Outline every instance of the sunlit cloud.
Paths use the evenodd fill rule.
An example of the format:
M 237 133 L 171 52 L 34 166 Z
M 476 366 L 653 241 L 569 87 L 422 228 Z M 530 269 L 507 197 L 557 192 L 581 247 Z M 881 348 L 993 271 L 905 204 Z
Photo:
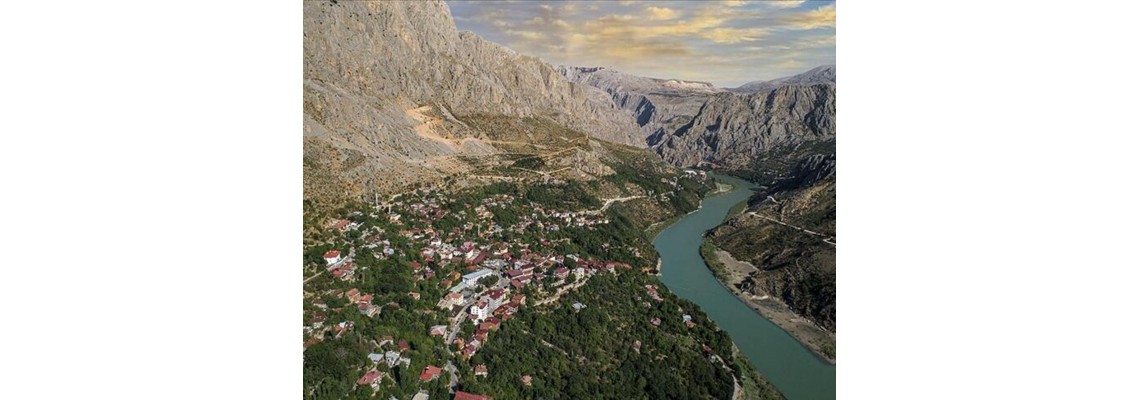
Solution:
M 835 28 L 836 10 L 834 3 L 798 14 L 788 15 L 785 20 L 792 26 L 801 29 L 811 29 L 828 27 Z
M 529 1 L 514 3 L 450 0 L 449 5 L 459 29 L 470 30 L 483 37 L 524 54 L 536 56 L 553 65 L 604 66 L 641 76 L 708 81 L 723 87 L 733 87 L 746 82 L 792 75 L 819 65 L 834 64 L 835 54 L 834 3 L 790 1 L 775 5 L 770 1 L 722 2 L 696 1 L 618 2 L 611 1 L 549 2 Z
M 794 8 L 799 6 L 806 2 L 806 0 L 770 0 L 763 3 L 769 6 L 779 8 Z
M 653 19 L 662 20 L 668 20 L 676 18 L 679 14 L 674 10 L 669 8 L 663 7 L 659 7 L 651 6 L 644 9 Z

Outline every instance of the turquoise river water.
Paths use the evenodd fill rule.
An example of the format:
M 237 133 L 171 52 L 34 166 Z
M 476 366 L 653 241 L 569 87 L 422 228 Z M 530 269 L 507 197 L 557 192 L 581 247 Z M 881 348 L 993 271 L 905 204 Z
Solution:
M 660 233 L 653 242 L 662 259 L 662 275 L 659 279 L 674 293 L 697 304 L 727 333 L 760 373 L 772 383 L 789 400 L 835 399 L 835 367 L 817 357 L 787 333 L 751 309 L 719 283 L 704 263 L 699 251 L 704 232 L 721 224 L 731 207 L 749 197 L 755 188 L 751 183 L 731 177 L 715 176 L 719 180 L 731 183 L 734 190 L 705 198 L 700 209 L 683 218 Z

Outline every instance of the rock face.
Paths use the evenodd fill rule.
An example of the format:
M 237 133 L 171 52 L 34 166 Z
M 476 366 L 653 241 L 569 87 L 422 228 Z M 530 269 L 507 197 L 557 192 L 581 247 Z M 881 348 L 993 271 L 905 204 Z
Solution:
M 782 87 L 768 92 L 745 95 L 730 93 L 717 94 L 707 101 L 689 123 L 668 134 L 664 133 L 650 137 L 648 142 L 661 157 L 674 165 L 685 166 L 707 163 L 731 169 L 745 169 L 759 156 L 780 148 L 793 147 L 806 142 L 827 140 L 835 138 L 835 84 L 819 84 L 807 86 L 794 85 Z
M 396 2 L 304 1 L 304 127 L 307 155 L 322 154 L 340 158 L 336 164 L 326 159 L 306 159 L 306 197 L 310 196 L 309 176 L 332 176 L 349 181 L 360 190 L 384 189 L 470 170 L 457 156 L 491 154 L 501 151 L 462 122 L 469 115 L 499 115 L 518 118 L 542 118 L 602 140 L 644 147 L 644 140 L 631 116 L 614 106 L 608 95 L 595 88 L 570 82 L 554 68 L 534 57 L 522 55 L 470 33 L 457 31 L 448 7 L 442 0 Z M 332 148 L 309 152 L 308 146 Z
M 780 78 L 768 81 L 753 81 L 732 89 L 727 89 L 733 92 L 747 94 L 761 92 L 766 92 L 781 87 L 791 85 L 810 85 L 826 83 L 836 83 L 836 74 L 835 65 L 824 65 L 794 76 Z
M 706 163 L 731 169 L 747 169 L 754 159 L 770 151 L 807 142 L 833 139 L 835 135 L 835 101 L 834 66 L 823 66 L 796 76 L 752 84 L 747 90 L 735 89 L 731 91 L 716 88 L 707 83 L 639 77 L 604 68 L 560 67 L 559 71 L 573 81 L 591 85 L 609 93 L 615 104 L 633 115 L 646 137 L 646 143 L 665 160 L 677 166 L 692 166 Z
M 560 66 L 559 71 L 573 82 L 585 84 L 602 90 L 610 95 L 614 104 L 633 115 L 645 138 L 675 131 L 689 122 L 697 113 L 708 98 L 726 90 L 713 87 L 710 83 L 644 77 L 627 74 L 613 69 L 601 67 L 572 67 Z

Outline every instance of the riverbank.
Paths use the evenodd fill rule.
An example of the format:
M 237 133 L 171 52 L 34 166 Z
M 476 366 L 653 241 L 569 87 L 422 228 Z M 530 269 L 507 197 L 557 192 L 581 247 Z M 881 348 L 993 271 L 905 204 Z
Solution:
M 823 360 L 835 365 L 835 334 L 820 327 L 809 320 L 796 314 L 776 298 L 768 294 L 756 296 L 738 289 L 732 282 L 739 282 L 758 269 L 750 263 L 737 260 L 729 253 L 706 241 L 701 246 L 701 256 L 719 283 L 746 305 L 761 316 L 775 324 Z

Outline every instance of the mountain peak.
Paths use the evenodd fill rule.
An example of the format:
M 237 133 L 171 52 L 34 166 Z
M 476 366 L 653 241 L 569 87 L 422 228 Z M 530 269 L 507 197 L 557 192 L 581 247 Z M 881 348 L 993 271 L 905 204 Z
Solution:
M 826 64 L 811 69 L 802 73 L 796 75 L 765 81 L 755 81 L 744 84 L 736 88 L 731 88 L 727 90 L 738 93 L 752 93 L 769 91 L 783 86 L 794 85 L 807 85 L 823 83 L 835 83 L 836 71 L 836 66 L 833 64 Z

